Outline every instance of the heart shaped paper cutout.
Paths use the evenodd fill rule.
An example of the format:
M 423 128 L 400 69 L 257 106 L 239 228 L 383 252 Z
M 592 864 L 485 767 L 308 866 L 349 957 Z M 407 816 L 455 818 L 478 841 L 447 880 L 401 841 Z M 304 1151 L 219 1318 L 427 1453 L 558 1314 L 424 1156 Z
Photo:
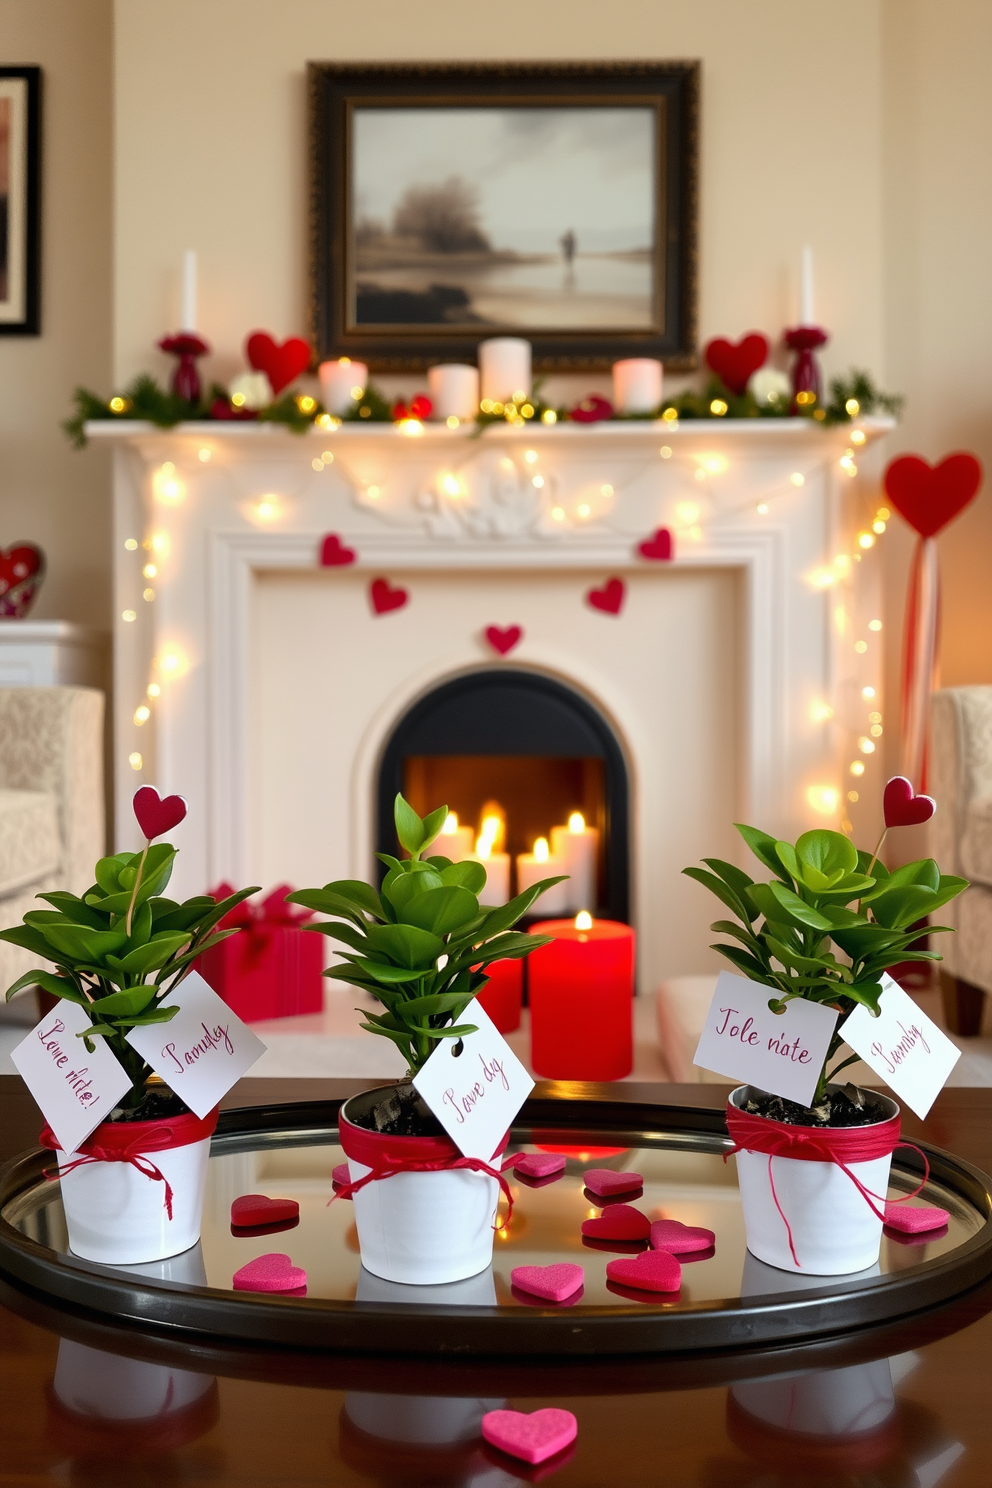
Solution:
M 539 1153 L 517 1154 L 513 1164 L 515 1174 L 531 1178 L 545 1178 L 563 1173 L 567 1161 L 563 1154 Z
M 273 391 L 276 396 L 310 366 L 311 352 L 309 344 L 299 337 L 291 337 L 279 345 L 268 332 L 259 331 L 251 334 L 247 339 L 245 349 L 247 359 L 254 370 L 263 372 L 267 375 Z
M 144 785 L 135 792 L 132 803 L 135 816 L 144 835 L 149 841 L 173 828 L 186 818 L 188 807 L 184 798 L 177 794 L 162 798 L 152 785 Z
M 681 1265 L 671 1253 L 659 1250 L 648 1250 L 635 1257 L 622 1257 L 607 1263 L 607 1279 L 642 1291 L 663 1292 L 667 1293 L 676 1292 L 681 1288 Z
M 768 353 L 768 342 L 763 334 L 752 332 L 743 337 L 737 344 L 723 338 L 715 338 L 708 343 L 704 352 L 706 363 L 732 393 L 742 395 L 752 374 L 765 364 Z
M 592 1194 L 606 1196 L 633 1192 L 643 1188 L 643 1176 L 634 1172 L 591 1168 L 586 1170 L 583 1176 L 584 1187 Z
M 252 1260 L 234 1274 L 232 1285 L 234 1289 L 266 1293 L 281 1292 L 298 1292 L 307 1285 L 307 1274 L 305 1270 L 293 1265 L 289 1256 L 281 1253 L 269 1253 Z
M 345 566 L 354 563 L 358 556 L 356 551 L 342 544 L 340 537 L 335 533 L 327 533 L 323 539 L 320 552 L 320 566 Z
M 511 1273 L 511 1285 L 535 1296 L 558 1303 L 574 1295 L 584 1284 L 584 1267 L 570 1263 L 559 1263 L 546 1266 L 524 1266 L 514 1268 Z
M 555 1408 L 545 1408 L 529 1414 L 512 1410 L 490 1411 L 483 1415 L 481 1423 L 482 1436 L 487 1442 L 510 1455 L 533 1464 L 539 1463 L 558 1453 L 575 1440 L 577 1433 L 577 1420 L 571 1412 Z
M 231 1225 L 240 1228 L 261 1226 L 299 1219 L 299 1203 L 292 1199 L 273 1199 L 260 1194 L 250 1194 L 234 1199 L 231 1208 Z
M 651 537 L 640 543 L 637 550 L 642 557 L 654 561 L 671 561 L 674 555 L 674 545 L 671 531 L 666 528 L 657 528 Z
M 912 1206 L 900 1202 L 886 1201 L 884 1209 L 885 1225 L 902 1233 L 913 1234 L 923 1233 L 944 1228 L 949 1222 L 949 1212 L 937 1206 Z
M 883 811 L 886 828 L 922 824 L 932 817 L 936 808 L 936 801 L 927 795 L 914 795 L 912 784 L 906 777 L 897 776 L 890 779 L 885 786 L 883 797 Z
M 581 1225 L 582 1235 L 597 1240 L 639 1241 L 648 1239 L 652 1225 L 645 1214 L 632 1206 L 624 1204 L 610 1204 L 601 1216 L 583 1221 Z
M 489 625 L 484 632 L 485 638 L 491 647 L 501 655 L 505 655 L 515 647 L 523 637 L 523 631 L 519 624 L 504 628 L 493 625 Z
M 890 502 L 924 539 L 934 536 L 975 498 L 981 484 L 983 473 L 981 463 L 973 454 L 955 453 L 946 457 L 934 467 L 917 455 L 902 455 L 890 463 L 885 473 L 885 490 Z
M 18 543 L 5 550 L 0 550 L 0 617 L 24 619 L 41 585 L 45 570 L 45 559 L 42 550 L 32 543 Z
M 385 578 L 375 578 L 370 585 L 369 590 L 372 607 L 377 616 L 403 607 L 407 602 L 409 597 L 407 591 L 400 587 L 393 589 Z
M 675 1255 L 709 1249 L 715 1246 L 715 1233 L 707 1228 L 688 1226 L 678 1221 L 670 1220 L 659 1220 L 650 1225 L 650 1242 L 652 1249 L 665 1251 Z
M 587 601 L 593 608 L 606 613 L 615 615 L 619 613 L 625 597 L 625 585 L 623 580 L 617 577 L 611 577 L 602 587 L 589 590 L 586 596 Z

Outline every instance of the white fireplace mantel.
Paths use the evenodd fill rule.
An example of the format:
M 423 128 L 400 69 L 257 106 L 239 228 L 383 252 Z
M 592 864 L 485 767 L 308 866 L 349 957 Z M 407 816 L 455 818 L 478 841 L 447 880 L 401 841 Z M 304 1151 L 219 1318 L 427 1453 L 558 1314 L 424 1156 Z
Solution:
M 675 603 L 688 576 L 724 573 L 736 583 L 735 620 L 725 627 L 738 736 L 721 769 L 728 812 L 785 833 L 811 825 L 807 788 L 840 779 L 840 759 L 859 720 L 814 718 L 818 702 L 852 690 L 867 666 L 881 680 L 878 640 L 855 658 L 850 640 L 875 604 L 869 552 L 852 587 L 853 564 L 821 581 L 837 556 L 856 552 L 872 444 L 892 426 L 888 420 L 862 420 L 863 443 L 850 445 L 851 425 L 835 429 L 797 420 L 634 422 L 485 429 L 345 425 L 299 436 L 273 425 L 188 423 L 167 431 L 134 422 L 93 422 L 88 437 L 115 445 L 115 720 L 118 844 L 137 846 L 129 797 L 144 780 L 188 797 L 191 807 L 175 882 L 179 892 L 198 892 L 221 881 L 311 881 L 320 856 L 320 881 L 371 870 L 373 785 L 377 758 L 394 722 L 416 697 L 447 677 L 483 665 L 525 666 L 571 681 L 613 719 L 630 760 L 635 806 L 635 904 L 642 919 L 670 889 L 671 865 L 650 844 L 667 828 L 643 803 L 659 800 L 664 751 L 642 714 L 640 690 L 668 687 L 675 712 L 671 727 L 691 735 L 697 710 L 667 677 L 659 650 L 669 643 L 697 666 L 701 610 Z M 307 676 L 277 706 L 306 709 L 300 691 L 330 687 L 348 716 L 350 744 L 337 750 L 337 725 L 324 719 L 311 741 L 313 821 L 327 845 L 299 866 L 274 847 L 290 796 L 260 803 L 258 751 L 266 749 L 274 701 L 259 695 L 266 641 L 259 629 L 273 583 L 283 604 L 301 604 L 286 634 L 307 661 Z M 581 594 L 610 576 L 625 578 L 631 598 L 622 615 L 593 628 Z M 370 673 L 383 636 L 403 664 L 380 691 L 345 659 L 368 636 Z M 363 587 L 379 575 L 411 589 L 410 607 L 370 622 Z M 480 641 L 480 621 L 508 624 L 529 605 L 525 639 L 503 662 Z M 646 561 L 637 545 L 660 526 L 675 534 L 672 562 Z M 320 543 L 331 532 L 357 556 L 349 567 L 320 568 Z M 648 975 L 695 969 L 681 951 L 668 957 L 656 946 Z M 682 834 L 692 853 L 730 851 L 725 839 L 696 843 L 688 826 Z M 716 726 L 713 699 L 699 707 L 699 729 Z M 330 771 L 339 777 L 333 806 L 321 807 Z M 851 480 L 839 460 L 852 450 L 861 475 Z M 337 619 L 314 623 L 326 599 Z M 295 573 L 304 587 L 281 589 Z M 340 610 L 346 588 L 355 606 Z

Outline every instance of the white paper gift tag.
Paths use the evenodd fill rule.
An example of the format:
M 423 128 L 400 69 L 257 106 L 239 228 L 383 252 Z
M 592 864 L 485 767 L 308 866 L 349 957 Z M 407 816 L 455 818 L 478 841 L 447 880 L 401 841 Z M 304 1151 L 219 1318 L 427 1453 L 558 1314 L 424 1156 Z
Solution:
M 93 1039 L 94 1052 L 90 1054 L 78 1034 L 93 1025 L 81 1005 L 62 999 L 11 1053 L 11 1060 L 29 1088 L 65 1154 L 74 1153 L 101 1121 L 107 1119 L 132 1082 L 102 1036 Z
M 879 1016 L 875 1017 L 861 1005 L 846 1019 L 840 1031 L 845 1041 L 919 1117 L 925 1117 L 962 1053 L 891 977 L 884 973 L 880 979 L 883 989 L 879 1004 Z
M 178 1005 L 180 1010 L 171 1021 L 134 1028 L 125 1039 L 200 1119 L 204 1118 L 235 1083 L 260 1057 L 266 1046 L 196 972 L 192 973 L 164 1000 L 163 1007 Z
M 535 1083 L 476 999 L 469 1003 L 458 1021 L 476 1025 L 478 1031 L 459 1040 L 444 1038 L 413 1080 L 414 1086 L 463 1154 L 488 1162 Z
M 784 1013 L 775 1015 L 767 1005 L 777 994 L 775 988 L 721 971 L 693 1063 L 702 1067 L 807 1106 L 812 1099 L 839 1014 L 823 1005 L 801 999 L 789 1000 Z

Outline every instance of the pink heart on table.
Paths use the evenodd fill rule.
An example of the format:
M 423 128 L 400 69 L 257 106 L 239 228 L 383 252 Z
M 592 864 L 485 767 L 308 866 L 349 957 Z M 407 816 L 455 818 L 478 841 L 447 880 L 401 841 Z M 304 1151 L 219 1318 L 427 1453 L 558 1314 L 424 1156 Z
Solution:
M 307 1274 L 305 1270 L 293 1265 L 289 1256 L 281 1253 L 270 1253 L 261 1256 L 248 1263 L 234 1274 L 232 1285 L 234 1289 L 266 1293 L 295 1292 L 307 1286 Z
M 372 605 L 375 614 L 380 615 L 401 608 L 406 605 L 409 596 L 407 591 L 400 587 L 393 589 L 385 578 L 375 578 L 369 588 L 369 592 Z
M 505 655 L 515 647 L 523 637 L 523 630 L 518 624 L 506 628 L 490 625 L 484 631 L 485 638 L 491 647 L 501 655 Z
M 611 1204 L 600 1217 L 584 1220 L 581 1225 L 581 1235 L 598 1240 L 640 1241 L 648 1239 L 651 1228 L 650 1221 L 642 1212 L 628 1204 Z
M 607 1279 L 638 1290 L 669 1293 L 679 1291 L 681 1284 L 681 1265 L 674 1255 L 658 1250 L 648 1250 L 635 1257 L 617 1259 L 609 1262 L 606 1269 Z
M 144 785 L 135 792 L 132 803 L 135 816 L 144 835 L 149 841 L 181 823 L 187 815 L 188 805 L 184 798 L 177 794 L 162 798 L 152 785 Z
M 905 777 L 897 776 L 890 779 L 885 786 L 883 797 L 883 811 L 886 828 L 913 825 L 924 823 L 932 817 L 936 808 L 935 799 L 925 795 L 914 795 L 912 783 Z
M 558 1303 L 572 1296 L 584 1285 L 584 1271 L 581 1266 L 570 1263 L 559 1263 L 547 1266 L 524 1266 L 514 1268 L 511 1273 L 511 1285 L 536 1296 Z
M 561 1154 L 541 1153 L 517 1154 L 513 1163 L 514 1172 L 529 1178 L 544 1178 L 561 1173 L 565 1170 L 566 1158 Z
M 338 534 L 334 533 L 327 533 L 323 539 L 320 552 L 320 566 L 345 566 L 354 563 L 358 556 L 356 551 L 343 545 Z
M 715 1233 L 707 1228 L 688 1226 L 676 1220 L 659 1220 L 650 1225 L 650 1242 L 652 1249 L 665 1251 L 674 1255 L 693 1252 L 712 1248 L 715 1244 Z
M 586 1170 L 583 1176 L 584 1186 L 590 1193 L 601 1196 L 610 1196 L 623 1193 L 630 1193 L 643 1188 L 643 1176 L 635 1172 L 593 1168 Z
M 617 577 L 612 577 L 600 588 L 591 588 L 586 595 L 586 600 L 590 606 L 602 612 L 615 615 L 619 613 L 623 604 L 625 596 L 625 585 L 623 580 Z
M 299 1203 L 291 1199 L 274 1199 L 258 1194 L 250 1194 L 234 1199 L 231 1208 L 231 1225 L 241 1228 L 261 1226 L 299 1219 Z
M 655 561 L 670 561 L 674 555 L 674 547 L 672 533 L 668 528 L 657 528 L 651 537 L 640 543 L 637 550 L 642 557 Z
M 911 1206 L 895 1201 L 887 1201 L 884 1207 L 885 1225 L 902 1233 L 915 1234 L 944 1228 L 949 1223 L 950 1213 L 937 1206 Z
M 555 1408 L 544 1408 L 529 1414 L 512 1410 L 499 1410 L 487 1412 L 482 1418 L 481 1429 L 483 1438 L 498 1449 L 524 1461 L 535 1464 L 545 1461 L 567 1447 L 577 1437 L 577 1420 L 571 1412 Z

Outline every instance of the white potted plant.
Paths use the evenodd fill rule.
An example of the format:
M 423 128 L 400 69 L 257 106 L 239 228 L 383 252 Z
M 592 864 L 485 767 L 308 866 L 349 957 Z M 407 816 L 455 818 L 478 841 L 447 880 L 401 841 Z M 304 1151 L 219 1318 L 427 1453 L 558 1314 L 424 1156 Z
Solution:
M 941 874 L 933 859 L 911 863 L 889 873 L 875 855 L 859 852 L 846 836 L 828 829 L 806 832 L 792 845 L 749 826 L 737 827 L 754 856 L 773 874 L 768 882 L 755 882 L 739 868 L 714 857 L 684 871 L 716 895 L 736 918 L 715 921 L 711 929 L 734 940 L 713 946 L 744 976 L 773 990 L 767 1006 L 776 1013 L 798 997 L 848 1014 L 861 1005 L 877 1016 L 884 972 L 901 962 L 941 960 L 935 951 L 910 949 L 922 937 L 919 923 L 967 887 L 966 880 Z M 891 1154 L 899 1142 L 900 1107 L 886 1094 L 837 1083 L 837 1074 L 860 1057 L 854 1053 L 833 1063 L 843 1044 L 843 1021 L 833 1033 L 809 1107 L 747 1085 L 731 1093 L 727 1113 L 728 1131 L 734 1140 L 748 1248 L 761 1260 L 780 1269 L 814 1275 L 844 1274 L 864 1270 L 878 1261 Z M 948 928 L 929 924 L 930 936 Z
M 498 959 L 521 958 L 549 938 L 514 932 L 512 928 L 556 877 L 538 883 L 499 909 L 480 909 L 479 896 L 487 880 L 483 864 L 425 855 L 448 815 L 444 805 L 422 819 L 400 794 L 396 796 L 395 819 L 398 839 L 409 858 L 379 855 L 388 868 L 380 890 L 362 881 L 346 880 L 288 894 L 287 899 L 331 918 L 304 928 L 331 936 L 347 948 L 324 974 L 359 987 L 379 1000 L 381 1012 L 362 1011 L 364 1029 L 394 1042 L 408 1062 L 407 1080 L 350 1098 L 339 1114 L 340 1141 L 348 1160 L 362 1263 L 372 1274 L 391 1282 L 432 1285 L 457 1281 L 481 1272 L 490 1264 L 500 1183 L 499 1152 L 487 1163 L 463 1157 L 411 1083 L 442 1039 L 458 1039 L 476 1031 L 476 1025 L 460 1022 L 464 1010 L 488 980 L 484 968 Z

